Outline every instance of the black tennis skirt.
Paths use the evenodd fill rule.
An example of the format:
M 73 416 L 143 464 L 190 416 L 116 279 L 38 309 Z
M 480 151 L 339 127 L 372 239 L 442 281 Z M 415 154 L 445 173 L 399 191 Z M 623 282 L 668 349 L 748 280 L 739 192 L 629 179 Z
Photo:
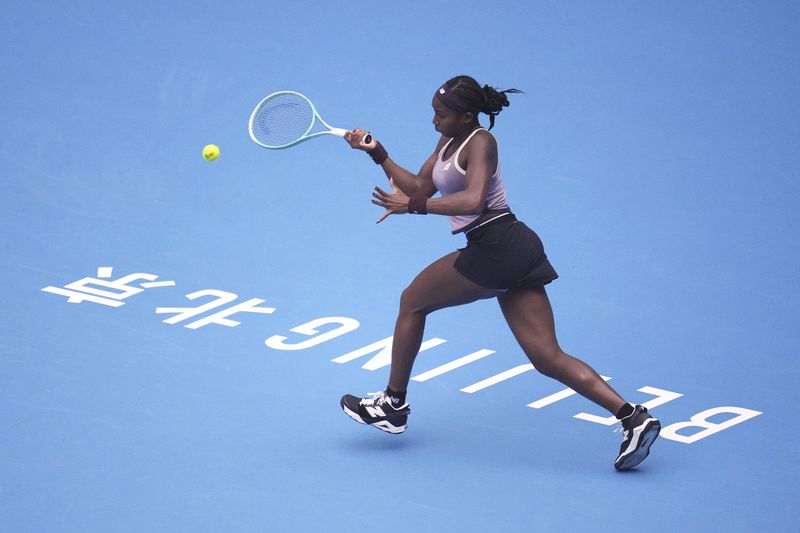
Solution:
M 461 250 L 453 266 L 464 276 L 483 287 L 502 290 L 541 287 L 557 279 L 558 275 L 547 258 L 542 242 L 536 233 L 510 213 L 467 232 L 467 246 Z

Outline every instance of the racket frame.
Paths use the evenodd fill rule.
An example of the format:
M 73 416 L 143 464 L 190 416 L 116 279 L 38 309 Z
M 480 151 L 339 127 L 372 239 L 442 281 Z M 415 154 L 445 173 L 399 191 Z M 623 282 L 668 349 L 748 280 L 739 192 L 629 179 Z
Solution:
M 333 127 L 326 123 L 319 114 L 311 101 L 304 95 L 295 91 L 278 91 L 272 93 L 265 97 L 256 105 L 251 114 L 248 124 L 248 129 L 251 139 L 257 144 L 265 148 L 276 150 L 289 148 L 312 138 L 324 135 L 333 135 L 343 138 L 348 130 Z M 264 144 L 257 139 L 253 132 L 253 124 L 256 116 L 267 101 L 279 95 L 288 94 L 298 96 L 306 101 L 310 107 L 313 113 L 313 118 L 310 123 L 308 129 L 296 140 L 290 143 L 283 145 L 273 146 Z M 314 126 L 318 120 L 327 130 L 310 133 Z

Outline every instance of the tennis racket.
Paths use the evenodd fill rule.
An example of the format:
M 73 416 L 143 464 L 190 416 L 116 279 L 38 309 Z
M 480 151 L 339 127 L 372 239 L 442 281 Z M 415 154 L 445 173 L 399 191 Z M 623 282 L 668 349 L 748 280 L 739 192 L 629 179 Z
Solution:
M 334 135 L 343 138 L 348 130 L 332 127 L 323 120 L 307 97 L 297 92 L 291 91 L 279 91 L 271 94 L 260 101 L 251 114 L 249 122 L 249 134 L 253 141 L 264 148 L 273 149 L 285 149 L 310 139 L 324 135 Z M 366 135 L 362 141 L 365 146 L 372 143 L 372 135 Z

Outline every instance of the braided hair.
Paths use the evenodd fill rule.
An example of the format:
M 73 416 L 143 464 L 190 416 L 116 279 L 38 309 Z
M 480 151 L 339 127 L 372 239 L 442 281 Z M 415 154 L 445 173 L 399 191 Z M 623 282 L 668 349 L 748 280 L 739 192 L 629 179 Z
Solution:
M 495 118 L 504 107 L 508 107 L 510 103 L 506 95 L 509 93 L 522 93 L 522 91 L 513 88 L 499 91 L 495 88 L 488 85 L 481 86 L 474 78 L 465 75 L 461 75 L 448 80 L 445 85 L 453 93 L 458 96 L 463 103 L 465 107 L 474 112 L 481 112 L 490 116 L 490 125 L 488 129 L 491 130 L 494 125 Z

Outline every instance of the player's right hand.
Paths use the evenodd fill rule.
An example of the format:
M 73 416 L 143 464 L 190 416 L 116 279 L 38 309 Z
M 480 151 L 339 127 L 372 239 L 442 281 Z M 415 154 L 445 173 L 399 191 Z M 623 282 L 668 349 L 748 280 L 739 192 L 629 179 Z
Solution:
M 370 133 L 359 128 L 356 128 L 352 130 L 345 133 L 344 139 L 353 149 L 368 150 L 369 146 L 365 145 L 363 142 L 364 137 Z

